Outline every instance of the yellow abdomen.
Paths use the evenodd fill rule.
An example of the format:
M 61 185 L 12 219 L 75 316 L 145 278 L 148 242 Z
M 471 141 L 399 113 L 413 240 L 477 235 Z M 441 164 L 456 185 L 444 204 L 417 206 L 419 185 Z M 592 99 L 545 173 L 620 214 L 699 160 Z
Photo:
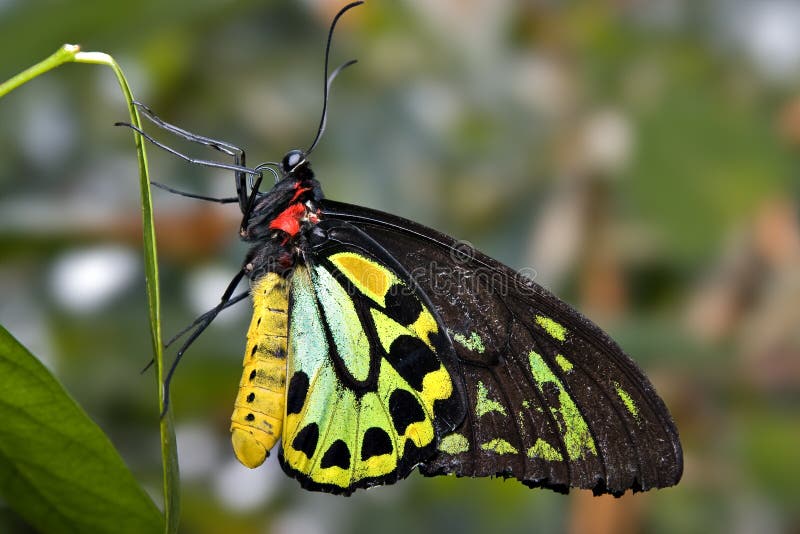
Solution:
M 286 374 L 288 287 L 285 279 L 274 273 L 269 273 L 253 284 L 252 293 L 254 311 L 251 324 L 248 331 L 243 373 L 231 420 L 232 441 L 235 454 L 241 463 L 252 469 L 262 464 L 281 435 L 283 423 L 285 400 Z

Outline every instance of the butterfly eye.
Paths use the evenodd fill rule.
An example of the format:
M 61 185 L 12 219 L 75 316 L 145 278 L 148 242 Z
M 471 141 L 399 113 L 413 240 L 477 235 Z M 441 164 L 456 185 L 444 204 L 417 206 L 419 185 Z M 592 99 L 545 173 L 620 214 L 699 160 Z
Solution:
M 286 174 L 290 173 L 291 171 L 305 160 L 305 155 L 303 151 L 296 149 L 288 152 L 284 157 L 281 163 L 282 171 Z

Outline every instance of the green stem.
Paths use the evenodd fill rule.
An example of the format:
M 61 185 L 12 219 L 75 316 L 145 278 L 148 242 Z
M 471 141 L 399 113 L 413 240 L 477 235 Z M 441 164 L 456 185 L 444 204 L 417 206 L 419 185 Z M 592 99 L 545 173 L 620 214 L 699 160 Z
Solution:
M 109 66 L 115 74 L 128 105 L 131 123 L 141 130 L 141 123 L 137 108 L 133 103 L 133 96 L 124 74 L 118 64 L 110 55 L 99 52 L 78 52 L 74 56 L 73 61 L 80 63 L 98 64 Z M 156 270 L 152 279 L 148 277 L 146 286 L 149 306 L 153 349 L 154 354 L 159 354 L 162 348 L 160 325 L 160 301 L 158 289 L 158 275 Z M 148 180 L 141 180 L 141 189 L 143 220 L 144 224 L 150 226 L 154 225 L 151 195 Z M 147 266 L 157 265 L 157 256 L 154 236 L 145 231 L 144 240 L 144 252 Z M 138 132 L 134 131 L 134 135 L 136 143 L 138 163 L 141 177 L 147 177 L 147 159 L 142 137 Z M 159 364 L 158 369 L 160 383 L 162 370 Z M 163 409 L 163 398 L 161 398 L 159 407 Z
M 18 74 L 0 85 L 0 98 L 6 94 L 27 82 L 52 69 L 59 66 L 64 63 L 74 61 L 75 56 L 79 51 L 79 47 L 76 45 L 65 44 L 53 54 L 44 60 Z
M 164 373 L 160 319 L 160 304 L 155 235 L 154 231 L 144 231 L 144 247 L 145 263 L 149 274 L 146 278 L 146 287 L 150 312 L 151 337 L 156 364 L 157 379 L 159 386 L 159 411 L 163 413 L 165 398 L 165 391 L 161 386 L 164 382 Z M 167 533 L 177 532 L 179 516 L 179 500 L 177 491 L 172 491 L 179 487 L 178 463 L 167 459 L 177 457 L 171 410 L 169 410 L 160 421 L 162 457 L 165 524 Z M 76 52 L 74 62 L 107 65 L 113 70 L 128 104 L 128 108 L 132 124 L 141 130 L 140 117 L 131 91 L 123 72 L 112 56 L 99 52 Z M 154 229 L 153 210 L 147 168 L 147 159 L 142 136 L 134 130 L 139 165 L 143 223 L 145 228 Z

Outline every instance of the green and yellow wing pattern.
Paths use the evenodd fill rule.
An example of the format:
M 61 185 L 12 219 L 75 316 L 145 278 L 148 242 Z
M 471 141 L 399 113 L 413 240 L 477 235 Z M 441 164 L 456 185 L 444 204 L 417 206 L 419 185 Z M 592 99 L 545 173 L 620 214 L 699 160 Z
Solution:
M 295 268 L 291 280 L 287 374 L 286 418 L 282 437 L 281 461 L 283 468 L 306 488 L 348 494 L 357 488 L 390 483 L 407 476 L 412 469 L 434 454 L 442 435 L 452 430 L 463 419 L 464 407 L 457 380 L 452 376 L 453 349 L 429 304 L 423 301 L 408 275 L 377 251 L 354 250 L 333 245 L 314 252 L 305 266 Z

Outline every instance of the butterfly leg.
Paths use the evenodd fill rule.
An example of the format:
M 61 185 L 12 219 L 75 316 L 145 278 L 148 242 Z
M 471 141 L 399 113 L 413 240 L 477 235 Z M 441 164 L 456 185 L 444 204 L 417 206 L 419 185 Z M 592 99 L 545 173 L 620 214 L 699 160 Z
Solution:
M 226 154 L 233 157 L 236 165 L 243 165 L 244 159 L 244 150 L 236 146 L 226 142 L 217 140 L 193 133 L 165 121 L 159 117 L 146 105 L 134 100 L 133 104 L 137 107 L 144 117 L 157 126 L 173 134 L 189 141 L 199 143 Z
M 169 405 L 169 388 L 172 377 L 182 357 L 188 348 L 213 321 L 221 311 L 246 298 L 250 294 L 249 290 L 241 293 L 234 296 L 233 294 L 239 283 L 245 275 L 245 270 L 241 269 L 233 278 L 222 295 L 219 304 L 193 321 L 193 323 L 184 329 L 170 340 L 165 346 L 168 346 L 188 332 L 192 331 L 177 352 L 174 360 L 165 378 L 163 386 L 164 407 L 160 416 L 164 417 Z
M 190 157 L 158 141 L 138 127 L 132 124 L 125 122 L 117 122 L 114 126 L 124 126 L 132 129 L 140 134 L 148 141 L 159 148 L 168 152 L 190 163 L 208 167 L 229 170 L 246 175 L 251 175 L 256 176 L 260 175 L 262 171 L 254 169 L 241 165 L 225 163 Z
M 253 211 L 261 182 L 263 178 L 262 176 L 258 176 L 252 186 L 251 191 L 242 210 L 243 215 L 240 227 L 240 235 L 244 235 L 248 221 L 249 221 Z
M 217 310 L 217 307 L 204 313 L 176 334 L 168 341 L 164 344 L 164 348 L 168 348 L 176 341 L 184 335 L 190 330 L 208 319 L 209 316 L 218 314 L 220 312 L 236 304 L 248 296 L 249 292 L 246 291 L 232 297 Z M 141 371 L 143 373 L 147 371 L 155 362 L 151 359 Z
M 232 165 L 197 159 L 186 156 L 156 141 L 151 137 L 139 131 L 144 137 L 157 146 L 191 163 L 207 166 L 232 170 L 236 173 L 235 180 L 236 180 L 237 198 L 240 208 L 244 213 L 248 196 L 246 180 L 248 176 L 257 176 L 261 174 L 261 167 L 254 169 L 248 168 L 245 163 L 245 153 L 243 149 L 232 144 L 193 133 L 165 121 L 156 115 L 149 107 L 138 101 L 132 102 L 146 119 L 158 127 L 186 140 L 204 145 L 233 157 L 234 161 Z M 122 123 L 116 125 L 123 125 L 138 129 L 129 124 Z M 276 181 L 279 176 L 273 171 L 276 176 Z M 185 194 L 183 196 L 191 196 L 191 194 Z
M 196 194 L 183 191 L 173 188 L 157 182 L 151 181 L 151 185 L 171 193 L 186 197 L 191 198 L 224 204 L 235 203 L 240 200 L 236 197 L 229 197 L 219 198 Z

